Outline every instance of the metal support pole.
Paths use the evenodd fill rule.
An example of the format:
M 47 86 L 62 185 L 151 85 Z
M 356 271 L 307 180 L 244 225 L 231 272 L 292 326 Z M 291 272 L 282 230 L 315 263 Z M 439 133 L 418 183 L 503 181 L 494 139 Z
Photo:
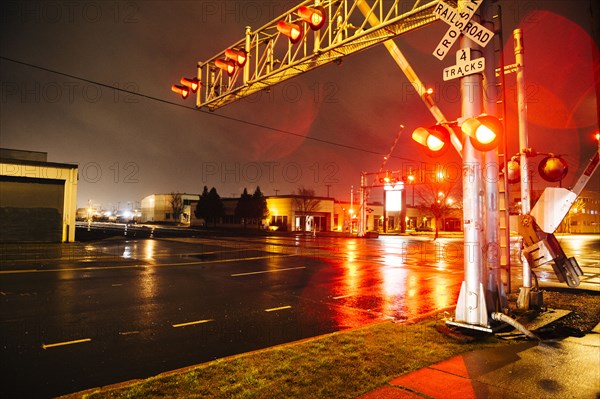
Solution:
M 484 153 L 485 204 L 484 209 L 485 219 L 485 244 L 484 248 L 485 260 L 485 265 L 487 269 L 487 290 L 488 294 L 487 301 L 490 311 L 501 312 L 508 307 L 508 302 L 502 281 L 500 256 L 502 256 L 500 242 L 499 178 L 500 170 L 498 148 Z M 497 108 L 498 88 L 495 82 L 495 61 L 493 46 L 486 46 L 483 51 L 486 62 L 483 78 L 484 86 L 484 111 L 490 115 L 497 115 Z M 494 32 L 493 23 L 484 20 L 483 25 Z
M 484 270 L 482 257 L 483 219 L 482 153 L 474 148 L 468 138 L 463 142 L 463 207 L 464 229 L 464 278 L 456 307 L 455 316 L 457 322 L 475 326 L 489 327 L 485 291 L 482 283 Z M 465 76 L 460 79 L 460 84 L 462 103 L 462 117 L 465 118 L 478 116 L 482 110 L 482 76 L 478 74 Z M 472 52 L 478 51 L 478 46 L 469 39 L 461 35 L 459 40 L 460 48 L 470 48 Z
M 361 172 L 360 185 L 360 192 L 359 190 L 360 196 L 359 217 L 358 236 L 363 237 L 367 229 L 366 222 L 366 197 L 365 193 L 366 179 L 365 172 Z
M 517 66 L 516 74 L 517 86 L 518 110 L 519 134 L 520 163 L 521 213 L 525 215 L 529 214 L 531 210 L 531 178 L 529 170 L 528 159 L 527 155 L 528 147 L 527 112 L 527 105 L 523 58 L 524 52 L 523 37 L 521 29 L 517 29 L 513 30 L 514 42 L 515 61 Z M 523 281 L 517 302 L 517 308 L 527 310 L 530 306 L 530 294 L 532 286 L 531 268 L 528 262 L 523 262 Z
M 245 30 L 245 38 L 244 51 L 245 51 L 248 58 L 250 57 L 251 45 L 251 27 L 246 25 Z M 250 60 L 247 60 L 243 70 L 243 82 L 245 85 L 248 81 L 250 77 L 250 64 L 251 64 Z

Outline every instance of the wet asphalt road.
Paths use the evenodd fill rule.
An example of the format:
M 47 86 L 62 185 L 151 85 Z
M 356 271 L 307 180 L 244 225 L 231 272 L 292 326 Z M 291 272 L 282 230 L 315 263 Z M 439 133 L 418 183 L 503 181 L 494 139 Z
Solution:
M 136 378 L 140 378 L 230 355 L 388 319 L 404 320 L 420 316 L 455 304 L 463 277 L 462 238 L 442 238 L 433 243 L 430 237 L 382 237 L 375 239 L 288 236 L 252 238 L 186 238 L 129 240 L 118 238 L 94 242 L 59 245 L 3 245 L 0 284 L 1 397 L 49 397 Z

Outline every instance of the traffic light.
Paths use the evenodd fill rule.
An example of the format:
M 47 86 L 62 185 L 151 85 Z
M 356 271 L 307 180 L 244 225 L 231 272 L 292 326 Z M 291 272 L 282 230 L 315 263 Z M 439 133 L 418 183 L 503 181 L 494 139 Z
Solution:
M 466 119 L 461 126 L 463 133 L 470 137 L 471 144 L 478 150 L 483 151 L 489 151 L 496 148 L 500 141 L 502 133 L 502 125 L 498 118 L 490 115 L 482 114 L 481 116 Z
M 200 85 L 199 79 L 195 78 L 190 79 L 183 77 L 180 80 L 181 85 L 182 85 L 190 89 L 192 93 L 196 93 Z
M 172 85 L 171 90 L 176 93 L 181 95 L 182 98 L 185 99 L 189 96 L 190 92 L 190 90 L 188 87 L 176 85 Z
M 248 54 L 243 50 L 233 49 L 229 48 L 225 50 L 225 55 L 228 59 L 233 60 L 236 64 L 237 66 L 242 67 L 244 66 L 247 60 L 248 56 Z
M 325 24 L 326 18 L 326 13 L 324 8 L 320 6 L 312 7 L 300 6 L 297 11 L 301 19 L 308 23 L 312 30 L 318 30 Z
M 220 59 L 216 59 L 215 62 L 215 66 L 227 72 L 228 75 L 231 76 L 235 73 L 236 67 L 236 62 L 230 59 L 224 60 Z
M 450 141 L 450 133 L 447 127 L 440 125 L 436 125 L 427 129 L 422 127 L 415 129 L 412 134 L 413 140 L 424 146 L 428 155 L 432 157 L 441 156 L 447 151 L 451 144 Z
M 288 23 L 282 20 L 277 23 L 277 30 L 282 34 L 288 37 L 291 43 L 294 44 L 301 40 L 303 32 L 302 26 L 298 24 L 292 23 Z
M 545 180 L 549 182 L 559 182 L 565 177 L 568 172 L 568 165 L 566 161 L 560 157 L 550 154 L 541 160 L 538 166 L 538 171 L 541 177 Z

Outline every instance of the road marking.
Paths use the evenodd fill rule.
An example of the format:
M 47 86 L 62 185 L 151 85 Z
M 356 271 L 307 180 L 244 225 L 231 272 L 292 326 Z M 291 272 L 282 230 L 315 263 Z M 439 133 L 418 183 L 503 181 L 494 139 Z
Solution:
M 87 342 L 91 342 L 91 338 L 86 338 L 84 339 L 83 339 L 68 341 L 50 344 L 43 344 L 42 347 L 43 349 L 47 349 L 49 348 L 62 346 Z
M 282 310 L 293 308 L 289 305 L 286 306 L 284 306 L 273 308 L 266 309 L 263 311 L 268 312 L 272 312 Z
M 120 287 L 124 285 L 122 284 L 113 284 L 110 286 L 115 287 Z
M 304 265 L 303 267 L 285 268 L 279 269 L 267 270 L 251 272 L 243 273 L 232 274 L 229 276 L 233 277 L 236 277 L 243 276 L 260 274 L 271 273 L 277 272 L 295 270 L 303 269 L 307 268 Z
M 129 331 L 123 332 L 119 332 L 119 335 L 125 336 L 128 335 L 138 334 L 141 332 L 136 330 L 137 331 Z
M 334 300 L 337 300 L 353 296 L 350 294 L 346 294 L 348 295 L 344 295 L 333 297 Z
M 119 265 L 115 266 L 98 266 L 92 267 L 70 268 L 46 269 L 7 270 L 0 270 L 0 275 L 6 274 L 29 273 L 44 273 L 52 272 L 57 273 L 70 271 L 85 271 L 108 270 L 131 269 L 140 269 L 177 266 L 186 266 L 207 264 L 216 263 L 227 263 L 247 261 L 253 260 L 270 259 L 274 257 L 292 257 L 298 255 L 292 254 L 268 254 L 270 255 L 232 259 L 227 259 L 203 261 L 185 262 L 176 263 L 154 264 Z
M 214 319 L 208 319 L 204 320 L 200 320 L 189 322 L 177 324 L 173 324 L 172 327 L 177 328 L 182 327 L 199 324 L 202 324 L 214 321 Z

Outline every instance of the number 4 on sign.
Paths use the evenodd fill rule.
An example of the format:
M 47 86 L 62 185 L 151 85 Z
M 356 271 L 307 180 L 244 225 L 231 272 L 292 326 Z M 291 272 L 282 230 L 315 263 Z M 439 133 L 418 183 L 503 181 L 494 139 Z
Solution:
M 456 65 L 448 67 L 443 70 L 443 80 L 445 81 L 477 73 L 483 72 L 485 68 L 485 58 L 483 57 L 471 60 L 471 52 L 470 48 L 463 48 L 456 52 Z

